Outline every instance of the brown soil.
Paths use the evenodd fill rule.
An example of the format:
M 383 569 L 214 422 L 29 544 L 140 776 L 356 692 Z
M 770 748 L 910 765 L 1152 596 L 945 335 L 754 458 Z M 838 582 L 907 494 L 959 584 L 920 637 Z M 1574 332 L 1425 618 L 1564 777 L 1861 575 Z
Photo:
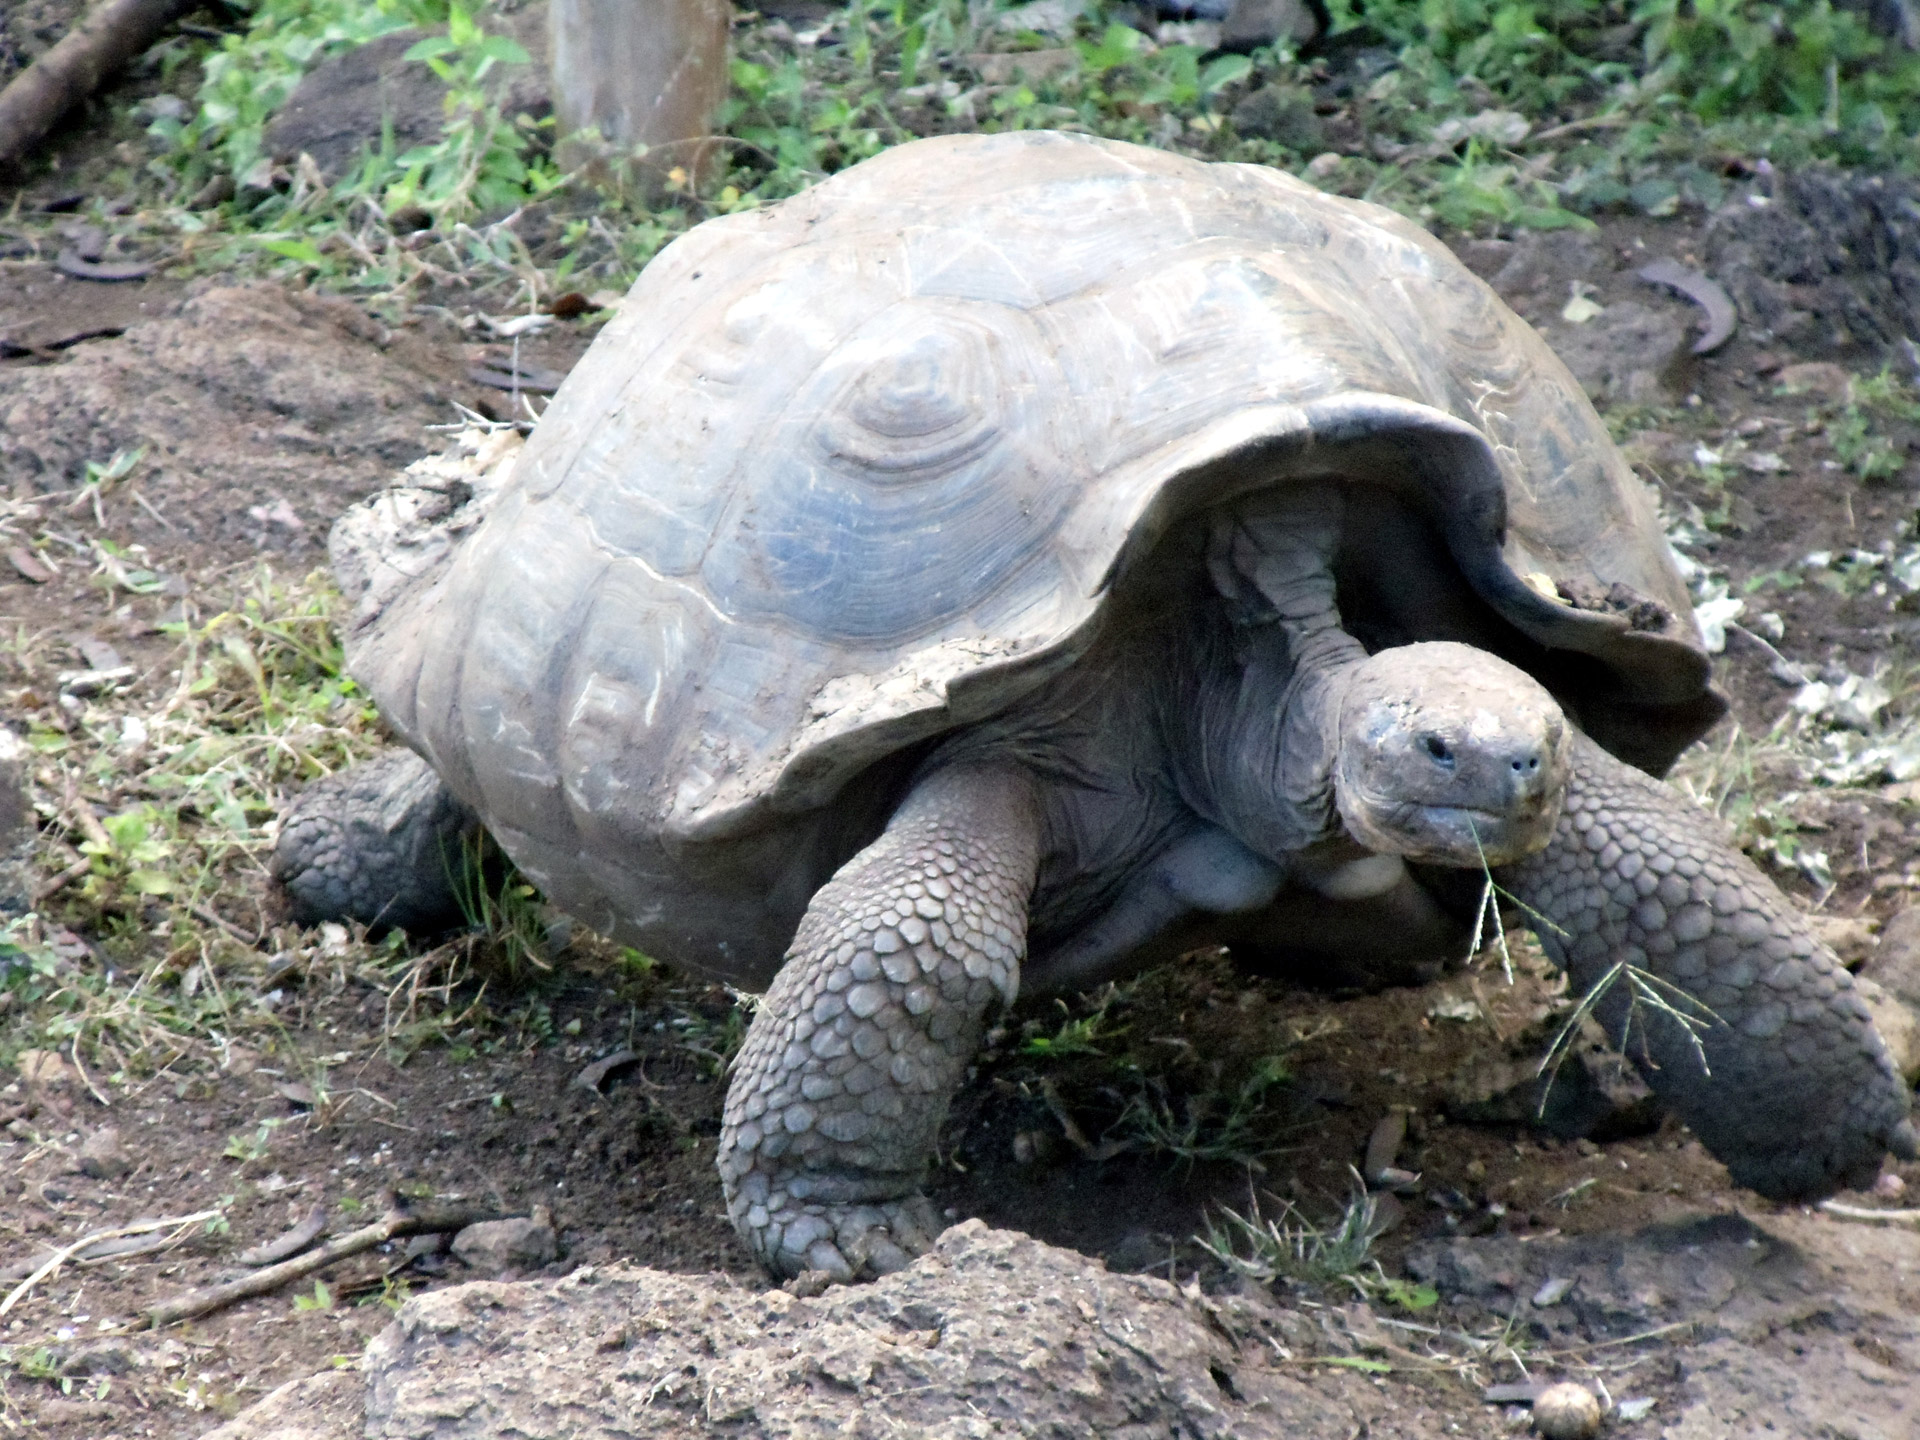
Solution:
M 69 1360 L 82 1341 L 158 1298 L 232 1274 L 231 1259 L 324 1201 L 343 1230 L 390 1190 L 553 1211 L 563 1254 L 550 1273 L 622 1256 L 671 1271 L 754 1272 L 725 1220 L 713 1160 L 723 1087 L 715 1064 L 736 1015 L 724 991 L 619 967 L 590 945 L 538 986 L 490 994 L 496 1021 L 406 1053 L 392 1045 L 387 996 L 328 959 L 329 939 L 274 930 L 261 947 L 301 957 L 282 982 L 277 1039 L 115 1086 L 102 1106 L 86 1076 L 0 1086 L 0 1265 L 143 1216 L 188 1214 L 229 1199 L 230 1234 L 193 1236 L 168 1254 L 65 1270 L 0 1320 L 0 1343 Z M 1390 1273 L 1411 1242 L 1456 1233 L 1613 1233 L 1700 1212 L 1777 1213 L 1728 1180 L 1678 1126 L 1602 1145 L 1444 1122 L 1439 1098 L 1467 1060 L 1538 1042 L 1552 986 L 1524 963 L 1511 990 L 1489 960 L 1427 989 L 1336 999 L 1237 974 L 1222 957 L 1199 957 L 1136 988 L 1094 1053 L 1043 1063 L 1020 1042 L 1053 1034 L 1066 1016 L 1047 1005 L 1013 1015 L 956 1110 L 931 1189 L 937 1205 L 1103 1257 L 1116 1269 L 1218 1275 L 1193 1238 L 1211 1207 L 1270 1191 L 1324 1217 L 1344 1198 L 1373 1126 L 1396 1105 L 1414 1112 L 1399 1166 L 1421 1174 L 1381 1252 Z M 81 661 L 83 638 L 119 647 L 157 694 L 177 652 L 158 625 L 184 599 L 260 561 L 294 576 L 320 564 L 329 518 L 436 443 L 425 428 L 500 397 L 467 378 L 484 346 L 436 313 L 382 322 L 345 301 L 271 286 L 156 280 L 116 287 L 56 278 L 39 263 L 9 262 L 0 271 L 0 332 L 27 352 L 0 367 L 0 463 L 14 504 L 76 491 L 87 463 L 143 446 L 147 457 L 102 513 L 55 500 L 48 526 L 132 546 L 170 583 L 161 595 L 104 603 L 83 558 L 43 585 L 0 567 L 0 612 L 22 635 L 59 637 L 14 659 L 9 720 L 53 719 L 48 674 Z M 1662 372 L 1633 449 L 1672 507 L 1726 513 L 1701 557 L 1739 582 L 1794 567 L 1807 552 L 1877 546 L 1914 511 L 1916 465 L 1872 488 L 1830 469 L 1830 436 L 1807 431 L 1808 400 L 1773 394 L 1781 366 L 1831 358 L 1870 368 L 1815 332 L 1798 347 L 1743 334 L 1718 353 Z M 157 1336 L 135 1334 L 108 1374 L 0 1378 L 0 1420 L 55 1437 L 194 1436 L 271 1387 L 354 1355 L 391 1315 L 381 1298 L 462 1277 L 457 1261 L 372 1254 L 330 1273 L 333 1308 L 302 1308 L 280 1293 Z M 1614 221 L 1585 244 L 1467 245 L 1462 253 L 1556 339 L 1574 279 L 1603 307 L 1631 301 L 1687 325 L 1688 305 L 1633 278 L 1645 257 L 1702 253 L 1698 224 Z M 1904 789 L 1806 791 L 1792 814 L 1829 854 L 1835 886 L 1822 893 L 1798 870 L 1774 873 L 1828 917 L 1881 920 L 1908 903 L 1920 816 Z M 1792 659 L 1865 673 L 1910 643 L 1914 621 L 1895 596 L 1806 583 L 1749 605 L 1779 612 Z M 1261 1111 L 1259 1165 L 1152 1152 L 1119 1118 L 1137 1094 L 1162 1094 L 1176 1119 L 1279 1053 L 1291 1075 Z M 1767 731 L 1794 692 L 1769 676 L 1770 655 L 1747 643 L 1719 664 L 1734 714 L 1702 752 Z M 1402 1403 L 1484 1434 L 1496 1414 L 1456 1387 L 1392 1388 L 1346 1370 L 1317 1380 L 1352 1395 L 1378 1389 L 1379 1435 Z M 1684 464 L 1697 445 L 1723 450 L 1736 438 L 1782 459 L 1716 488 Z M 132 1165 L 119 1179 L 81 1173 L 80 1145 L 111 1124 Z M 524 362 L 565 370 L 590 337 L 568 323 L 524 347 Z M 637 1056 L 596 1093 L 571 1082 L 591 1060 L 625 1047 Z M 274 907 L 263 877 L 252 897 L 220 896 L 221 910 L 249 930 Z M 1637 1384 L 1656 1398 L 1671 1390 L 1672 1372 L 1650 1362 Z M 107 963 L 97 934 L 79 934 L 79 963 Z M 1660 1434 L 1660 1410 L 1620 1433 Z

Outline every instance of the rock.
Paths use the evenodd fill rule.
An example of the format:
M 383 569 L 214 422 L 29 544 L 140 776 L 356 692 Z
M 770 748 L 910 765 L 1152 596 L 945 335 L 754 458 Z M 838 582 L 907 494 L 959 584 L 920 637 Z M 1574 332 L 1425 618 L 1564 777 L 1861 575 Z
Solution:
M 1587 1440 L 1598 1432 L 1602 1416 L 1600 1405 L 1593 1393 L 1581 1385 L 1564 1382 L 1547 1387 L 1533 1400 L 1532 1425 L 1545 1440 Z
M 30 1087 L 48 1090 L 64 1089 L 77 1083 L 77 1076 L 62 1056 L 54 1051 L 27 1049 L 19 1052 L 14 1062 L 21 1080 Z
M 536 1269 L 553 1261 L 557 1255 L 557 1238 L 546 1208 L 537 1206 L 532 1217 L 483 1222 L 466 1227 L 455 1236 L 452 1246 L 454 1256 L 473 1268 L 491 1273 Z
M 559 1281 L 468 1284 L 411 1299 L 364 1356 L 364 1427 L 307 1432 L 256 1426 L 250 1411 L 207 1440 L 446 1440 L 529 1435 L 915 1435 L 937 1440 L 1022 1435 L 1184 1436 L 1192 1440 L 1344 1440 L 1365 1427 L 1347 1405 L 1286 1373 L 1245 1304 L 1285 1319 L 1265 1301 L 1208 1298 L 1152 1277 L 1111 1275 L 1097 1261 L 971 1220 L 944 1233 L 930 1254 L 869 1286 L 837 1287 L 812 1300 L 741 1285 L 724 1276 L 686 1276 L 627 1266 L 585 1269 Z
M 133 1162 L 123 1147 L 119 1131 L 113 1126 L 103 1126 L 87 1137 L 79 1149 L 78 1164 L 81 1173 L 92 1178 L 108 1180 L 121 1179 L 133 1169 Z
M 31 855 L 39 832 L 31 794 L 32 764 L 34 753 L 26 741 L 5 726 L 0 724 L 0 915 L 22 915 L 32 908 L 35 884 Z
M 1324 143 L 1324 129 L 1315 113 L 1312 93 L 1303 87 L 1270 83 L 1248 93 L 1232 109 L 1231 120 L 1237 133 L 1246 138 L 1270 140 L 1304 153 L 1318 151 Z
M 1545 338 L 1595 403 L 1654 403 L 1673 399 L 1684 389 L 1691 359 L 1689 331 L 1679 314 L 1630 301 L 1621 301 L 1608 305 L 1584 325 L 1556 324 L 1545 331 Z
M 1852 392 L 1852 376 L 1845 368 L 1831 362 L 1804 362 L 1785 366 L 1774 373 L 1773 382 L 1776 387 L 1793 395 L 1810 395 L 1837 403 L 1846 401 Z
M 1855 976 L 1854 985 L 1872 1015 L 1875 1026 L 1885 1042 L 1896 1067 L 1909 1082 L 1920 1081 L 1920 1015 L 1912 1006 L 1893 996 L 1871 978 Z
M 1219 44 L 1224 50 L 1247 51 L 1285 40 L 1303 46 L 1320 35 L 1320 22 L 1311 5 L 1304 0 L 1235 0 L 1222 23 Z
M 334 1370 L 282 1385 L 233 1420 L 205 1434 L 201 1440 L 359 1440 L 363 1433 L 362 1422 L 364 1382 L 356 1371 Z
M 1884 924 L 1877 949 L 1860 968 L 1859 975 L 1872 980 L 1889 995 L 1920 1012 L 1920 904 L 1903 909 Z
M 1680 1320 L 1728 1314 L 1729 1306 L 1760 1304 L 1804 1292 L 1805 1268 L 1795 1249 L 1740 1215 L 1706 1215 L 1651 1226 L 1631 1234 L 1599 1234 L 1547 1240 L 1512 1235 L 1420 1241 L 1409 1248 L 1405 1262 L 1408 1274 L 1450 1297 L 1470 1300 L 1504 1315 L 1516 1313 L 1550 1281 L 1572 1282 L 1556 1306 L 1530 1310 L 1529 1324 L 1553 1337 L 1609 1340 Z
M 1442 1104 L 1448 1119 L 1463 1123 L 1534 1128 L 1564 1140 L 1608 1141 L 1649 1133 L 1659 1126 L 1662 1113 L 1658 1100 L 1626 1059 L 1610 1047 L 1598 1023 L 1588 1018 L 1555 1069 L 1538 1074 L 1539 1058 L 1551 1042 L 1553 1032 L 1522 1035 L 1504 1056 L 1484 1057 L 1468 1062 L 1449 1080 Z
M 391 122 L 396 155 L 441 138 L 447 88 L 425 63 L 404 61 L 406 51 L 424 37 L 420 30 L 406 30 L 328 56 L 309 70 L 266 128 L 263 145 L 268 154 L 287 162 L 308 153 L 329 183 L 351 172 L 367 148 L 379 146 L 383 124 Z M 477 17 L 489 33 L 505 33 L 529 52 L 531 64 L 496 66 L 486 83 L 497 104 L 508 117 L 523 112 L 539 119 L 549 113 L 546 8 L 543 3 L 506 16 L 481 12 Z
M 1904 338 L 1920 334 L 1920 180 L 1899 174 L 1876 174 L 1818 166 L 1798 171 L 1780 170 L 1755 197 L 1737 196 L 1711 218 L 1705 235 L 1706 266 L 1731 292 L 1756 344 L 1791 336 L 1795 350 L 1857 356 L 1860 351 L 1896 354 Z
M 1813 915 L 1808 918 L 1818 938 L 1831 949 L 1846 968 L 1857 971 L 1877 948 L 1876 922 L 1869 917 L 1855 916 Z
M 1076 69 L 1081 60 L 1077 50 L 1061 48 L 1011 52 L 986 52 L 968 55 L 964 58 L 985 85 L 1003 85 L 1021 82 L 1036 84 Z
M 59 1372 L 64 1377 L 73 1378 L 97 1376 L 126 1376 L 138 1367 L 139 1361 L 132 1347 L 124 1340 L 106 1339 L 76 1346 L 60 1361 Z

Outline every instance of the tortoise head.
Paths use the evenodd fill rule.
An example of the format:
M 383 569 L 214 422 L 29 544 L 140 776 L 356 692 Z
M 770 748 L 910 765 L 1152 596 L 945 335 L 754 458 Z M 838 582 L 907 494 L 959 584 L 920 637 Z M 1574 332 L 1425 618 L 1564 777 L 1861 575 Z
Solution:
M 1423 642 L 1380 651 L 1350 670 L 1341 703 L 1334 773 L 1336 802 L 1350 834 L 1369 849 L 1427 862 L 1467 867 L 1505 864 L 1538 851 L 1548 843 L 1561 810 L 1568 778 L 1571 726 L 1555 699 L 1530 675 L 1485 651 L 1453 642 Z

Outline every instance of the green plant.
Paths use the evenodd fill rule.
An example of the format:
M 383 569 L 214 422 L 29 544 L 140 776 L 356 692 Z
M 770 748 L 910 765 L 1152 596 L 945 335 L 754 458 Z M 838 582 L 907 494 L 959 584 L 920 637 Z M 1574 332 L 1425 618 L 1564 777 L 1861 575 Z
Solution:
M 1039 1059 L 1058 1060 L 1074 1056 L 1103 1054 L 1102 1045 L 1125 1034 L 1124 1028 L 1109 1030 L 1108 1012 L 1116 993 L 1115 987 L 1109 986 L 1104 989 L 1098 1008 L 1084 1015 L 1074 1016 L 1064 999 L 1056 999 L 1056 1004 L 1064 1017 L 1053 1035 L 1041 1034 L 1038 1021 L 1028 1022 L 1019 1049 L 1020 1054 Z
M 279 1119 L 270 1118 L 260 1121 L 252 1137 L 240 1134 L 229 1136 L 222 1153 L 225 1158 L 236 1159 L 245 1164 L 264 1159 L 270 1152 L 270 1144 L 274 1131 L 285 1122 Z
M 508 36 L 488 35 L 457 0 L 448 6 L 447 33 L 420 40 L 406 52 L 406 60 L 426 63 L 447 87 L 443 136 L 436 142 L 404 153 L 392 162 L 399 175 L 386 188 L 383 201 L 388 213 L 415 206 L 443 224 L 467 218 L 477 212 L 505 210 L 551 192 L 562 178 L 552 166 L 533 154 L 536 123 L 525 117 L 503 115 L 482 85 L 495 66 L 530 64 L 528 53 Z
M 316 1279 L 311 1295 L 295 1295 L 292 1305 L 297 1312 L 330 1311 L 335 1307 L 335 1298 L 332 1291 L 323 1280 Z
M 409 26 L 444 20 L 446 7 L 431 0 L 255 0 L 247 27 L 225 37 L 203 58 L 197 110 L 186 122 L 166 115 L 155 119 L 152 132 L 174 147 L 176 162 L 186 166 L 196 184 L 215 165 L 242 182 L 261 180 L 262 142 L 267 121 L 291 95 L 307 68 L 330 51 L 364 43 Z
M 1198 1162 L 1230 1161 L 1251 1166 L 1278 1148 L 1271 1137 L 1274 1125 L 1273 1092 L 1292 1078 L 1284 1058 L 1276 1055 L 1260 1060 L 1249 1077 L 1230 1090 L 1211 1087 L 1183 1091 L 1167 1084 L 1163 1078 L 1144 1074 L 1138 1076 L 1138 1089 L 1109 1132 L 1109 1137 L 1122 1139 L 1151 1153 L 1167 1156 L 1176 1164 L 1190 1166 Z
M 1265 1216 L 1255 1196 L 1246 1215 L 1225 1206 L 1206 1219 L 1206 1234 L 1195 1239 L 1200 1246 L 1237 1274 L 1267 1285 L 1280 1280 L 1310 1285 L 1346 1285 L 1362 1298 L 1380 1298 L 1412 1311 L 1436 1304 L 1439 1295 L 1430 1287 L 1387 1276 L 1372 1252 L 1374 1241 L 1387 1225 L 1379 1199 L 1354 1175 L 1352 1192 L 1338 1216 L 1325 1226 L 1312 1222 L 1293 1203 L 1281 1200 L 1278 1216 Z
M 1583 995 L 1569 1012 L 1536 1068 L 1536 1074 L 1555 1075 L 1570 1050 L 1582 1023 L 1616 984 L 1625 984 L 1629 995 L 1627 1015 L 1619 1033 L 1620 1049 L 1629 1049 L 1636 1025 L 1646 1032 L 1649 1015 L 1660 1015 L 1680 1029 L 1704 1074 L 1712 1074 L 1700 1036 L 1713 1025 L 1726 1023 L 1703 1001 L 1647 970 L 1624 961 L 1615 962 Z M 1547 1098 L 1544 1091 L 1541 1100 L 1543 1114 Z
M 455 898 L 473 940 L 470 958 L 487 977 L 500 977 L 511 987 L 520 987 L 552 971 L 543 901 L 484 831 L 477 831 L 465 839 L 458 854 L 447 858 Z

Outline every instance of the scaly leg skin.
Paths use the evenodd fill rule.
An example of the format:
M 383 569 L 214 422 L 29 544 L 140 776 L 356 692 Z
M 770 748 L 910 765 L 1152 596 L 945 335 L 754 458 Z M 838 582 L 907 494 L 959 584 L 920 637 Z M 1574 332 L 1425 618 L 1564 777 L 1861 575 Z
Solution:
M 1813 935 L 1806 920 L 1733 844 L 1719 823 L 1681 796 L 1579 737 L 1564 813 L 1546 850 L 1501 872 L 1501 882 L 1545 921 L 1531 920 L 1546 951 L 1568 971 L 1575 994 L 1590 990 L 1618 962 L 1638 967 L 1711 1008 L 1698 1033 L 1706 1069 L 1682 1025 L 1642 998 L 1636 1003 L 1625 975 L 1614 980 L 1595 1013 L 1661 1097 L 1728 1168 L 1736 1182 L 1775 1200 L 1807 1200 L 1872 1183 L 1886 1150 L 1911 1160 L 1917 1151 L 1908 1093 L 1845 970 Z
M 778 1275 L 818 1269 L 843 1282 L 898 1270 L 930 1245 L 941 1227 L 918 1187 L 950 1100 L 975 1053 L 991 1006 L 1011 1003 L 1017 991 L 1039 848 L 1040 813 L 1024 777 L 997 770 L 940 771 L 916 787 L 882 836 L 842 868 L 814 897 L 736 1060 L 719 1148 L 719 1165 L 732 1222 L 765 1265 Z
M 397 750 L 311 783 L 285 813 L 268 869 L 290 897 L 295 923 L 309 925 L 330 920 L 353 920 L 423 933 L 444 928 L 462 919 L 453 881 L 463 860 L 462 844 L 477 828 L 476 817 L 446 789 L 426 761 L 409 750 Z

